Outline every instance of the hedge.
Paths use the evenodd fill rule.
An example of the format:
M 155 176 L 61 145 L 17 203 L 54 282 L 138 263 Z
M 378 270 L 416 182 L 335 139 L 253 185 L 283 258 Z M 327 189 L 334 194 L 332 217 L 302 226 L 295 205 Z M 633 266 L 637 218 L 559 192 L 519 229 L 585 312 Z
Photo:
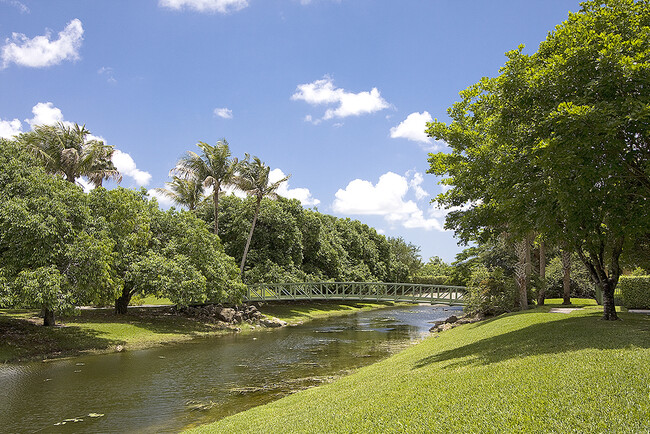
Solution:
M 621 292 L 621 298 L 623 305 L 628 308 L 633 308 L 650 309 L 650 276 L 622 276 L 618 284 Z

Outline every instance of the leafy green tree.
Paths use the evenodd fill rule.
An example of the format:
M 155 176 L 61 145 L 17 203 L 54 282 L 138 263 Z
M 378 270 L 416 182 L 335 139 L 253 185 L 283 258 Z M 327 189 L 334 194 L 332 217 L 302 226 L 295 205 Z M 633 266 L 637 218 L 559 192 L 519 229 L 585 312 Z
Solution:
M 402 237 L 389 237 L 387 240 L 390 250 L 390 263 L 389 280 L 395 282 L 412 282 L 418 270 L 422 267 L 422 263 L 420 253 L 420 247 L 411 243 L 407 243 Z
M 120 182 L 122 177 L 111 160 L 114 151 L 113 147 L 97 139 L 88 140 L 90 133 L 84 126 L 75 125 L 69 126 L 59 122 L 56 126 L 42 125 L 36 126 L 32 132 L 25 133 L 18 135 L 18 141 L 26 145 L 42 163 L 48 173 L 62 175 L 68 182 L 75 183 L 77 178 L 84 176 L 95 186 L 101 186 L 104 180 L 113 180 Z
M 181 206 L 187 207 L 191 211 L 195 210 L 198 205 L 205 199 L 204 192 L 203 182 L 198 180 L 195 176 L 187 174 L 189 176 L 182 178 L 173 175 L 172 182 L 166 182 L 167 188 L 156 188 L 155 191 L 170 199 L 175 203 Z
M 178 162 L 176 168 L 171 170 L 188 179 L 195 179 L 203 183 L 203 187 L 212 187 L 212 194 L 214 210 L 214 233 L 218 235 L 219 199 L 222 188 L 233 183 L 238 169 L 238 161 L 235 157 L 231 159 L 231 154 L 228 142 L 224 139 L 212 146 L 204 142 L 200 142 L 196 145 L 203 151 L 200 155 L 194 152 L 190 151 Z
M 471 204 L 469 209 L 452 212 L 448 225 L 465 237 L 481 231 L 476 228 L 505 228 L 509 232 L 523 236 L 532 229 L 559 245 L 565 244 L 575 251 L 603 291 L 604 319 L 617 319 L 613 296 L 621 271 L 619 259 L 627 238 L 648 232 L 650 221 L 647 205 L 649 148 L 647 136 L 650 114 L 645 108 L 650 102 L 648 91 L 650 47 L 646 43 L 650 29 L 650 9 L 645 1 L 611 0 L 606 2 L 590 1 L 582 4 L 582 9 L 556 28 L 532 55 L 524 55 L 521 49 L 507 53 L 509 59 L 496 79 L 485 79 L 461 94 L 464 99 L 450 110 L 451 125 L 435 122 L 429 126 L 429 134 L 450 143 L 452 154 L 431 156 L 431 173 L 452 175 L 445 182 L 455 187 L 439 199 L 446 206 Z
M 267 197 L 271 199 L 277 198 L 276 191 L 282 183 L 288 180 L 290 175 L 286 176 L 281 179 L 271 183 L 269 179 L 270 167 L 266 165 L 257 157 L 253 157 L 251 162 L 250 157 L 247 153 L 246 158 L 241 164 L 240 169 L 240 175 L 236 178 L 237 187 L 249 195 L 255 198 L 255 211 L 249 234 L 244 249 L 240 269 L 240 274 L 243 275 L 246 259 L 255 227 L 257 219 L 259 215 L 260 207 L 263 198 Z M 217 213 L 217 208 L 214 212 Z
M 4 168 L 0 174 L 0 261 L 5 282 L 5 304 L 17 307 L 39 307 L 44 312 L 44 325 L 55 325 L 54 314 L 69 311 L 74 305 L 97 302 L 105 285 L 110 285 L 111 279 L 108 268 L 110 259 L 111 241 L 102 232 L 94 231 L 91 226 L 91 214 L 86 198 L 81 188 L 60 178 L 46 174 L 40 166 L 22 150 L 22 144 L 5 141 L 0 148 L 0 166 Z

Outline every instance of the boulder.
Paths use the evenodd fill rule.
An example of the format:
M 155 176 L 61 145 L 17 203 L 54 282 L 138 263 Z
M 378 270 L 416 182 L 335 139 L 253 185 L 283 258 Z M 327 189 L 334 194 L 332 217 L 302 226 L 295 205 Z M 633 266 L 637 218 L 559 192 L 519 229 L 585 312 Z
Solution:
M 216 315 L 218 319 L 227 323 L 231 323 L 236 313 L 235 309 L 229 308 L 220 308 L 222 309 L 216 311 Z
M 288 324 L 284 321 L 280 320 L 277 318 L 264 318 L 260 319 L 260 325 L 261 325 L 265 327 L 274 328 L 286 326 Z

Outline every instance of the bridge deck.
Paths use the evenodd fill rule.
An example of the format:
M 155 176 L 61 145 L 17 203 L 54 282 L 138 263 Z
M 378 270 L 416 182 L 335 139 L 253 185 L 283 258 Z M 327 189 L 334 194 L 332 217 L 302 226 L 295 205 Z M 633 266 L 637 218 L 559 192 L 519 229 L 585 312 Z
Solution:
M 361 300 L 407 302 L 424 302 L 434 304 L 462 305 L 466 287 L 438 285 L 369 282 L 303 282 L 296 283 L 250 284 L 244 299 L 249 302 L 258 301 L 293 300 Z

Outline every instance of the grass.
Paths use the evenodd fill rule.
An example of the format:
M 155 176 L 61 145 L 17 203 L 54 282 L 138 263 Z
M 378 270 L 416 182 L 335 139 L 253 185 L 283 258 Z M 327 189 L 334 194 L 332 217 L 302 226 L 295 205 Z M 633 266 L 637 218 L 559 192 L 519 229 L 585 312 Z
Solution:
M 621 313 L 622 322 L 601 321 L 602 308 L 582 300 L 575 300 L 574 306 L 586 306 L 569 314 L 547 312 L 561 304 L 560 300 L 549 305 L 521 313 L 503 315 L 487 321 L 461 326 L 432 337 L 388 359 L 360 370 L 333 383 L 301 392 L 196 429 L 192 433 L 226 432 L 235 433 L 317 433 L 452 432 L 475 433 L 519 432 L 602 432 L 635 433 L 650 432 L 650 316 Z
M 167 308 L 137 308 L 131 307 L 128 314 L 123 316 L 114 315 L 112 309 L 82 310 L 75 316 L 57 318 L 58 327 L 43 327 L 37 311 L 31 310 L 0 309 L 0 363 L 16 362 L 72 356 L 89 352 L 112 352 L 121 350 L 134 350 L 190 340 L 198 337 L 215 336 L 232 333 L 232 329 L 220 329 L 214 324 L 170 314 Z M 293 325 L 315 318 L 353 313 L 358 311 L 384 307 L 390 305 L 386 303 L 300 303 L 268 304 L 261 307 L 261 312 L 269 316 L 275 316 Z M 238 326 L 245 332 L 253 331 L 249 324 Z M 145 300 L 145 304 L 160 304 L 161 300 Z

